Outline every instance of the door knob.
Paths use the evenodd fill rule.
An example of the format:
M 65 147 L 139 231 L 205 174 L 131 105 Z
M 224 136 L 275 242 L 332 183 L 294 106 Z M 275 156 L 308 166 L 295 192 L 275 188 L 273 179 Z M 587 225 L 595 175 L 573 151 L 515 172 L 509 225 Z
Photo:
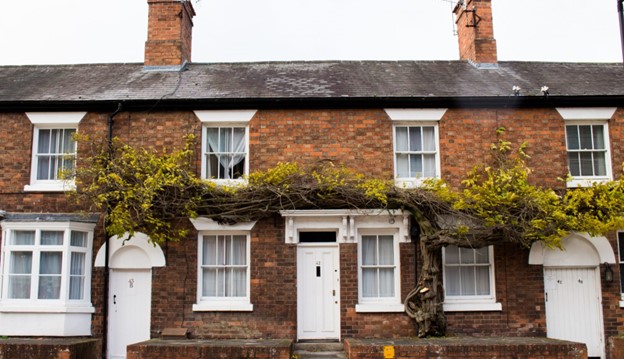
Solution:
M 116 295 L 114 295 L 113 298 L 113 304 L 116 304 Z

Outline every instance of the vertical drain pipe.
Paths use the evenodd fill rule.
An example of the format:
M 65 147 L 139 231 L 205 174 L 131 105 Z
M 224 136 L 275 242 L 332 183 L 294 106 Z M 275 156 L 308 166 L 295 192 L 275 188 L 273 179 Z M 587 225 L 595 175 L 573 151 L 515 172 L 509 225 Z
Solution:
M 617 2 L 618 13 L 620 29 L 621 43 L 623 59 L 623 66 L 624 64 L 624 0 L 616 0 Z
M 102 314 L 103 312 L 102 351 L 102 358 L 107 359 L 108 345 L 107 347 L 108 337 L 108 315 L 109 309 L 108 305 L 109 295 L 109 245 L 110 237 L 108 233 L 108 223 L 110 210 L 107 204 L 106 207 L 106 216 L 104 221 L 105 249 L 104 278 L 103 303 L 103 307 Z M 119 103 L 116 110 L 109 114 L 108 119 L 108 137 L 109 163 L 112 159 L 113 151 L 112 147 L 113 145 L 113 131 L 114 117 L 122 110 L 122 103 Z

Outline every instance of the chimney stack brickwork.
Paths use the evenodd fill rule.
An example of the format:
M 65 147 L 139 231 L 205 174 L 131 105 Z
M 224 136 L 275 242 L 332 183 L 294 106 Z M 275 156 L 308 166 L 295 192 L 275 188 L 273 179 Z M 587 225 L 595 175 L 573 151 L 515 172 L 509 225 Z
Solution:
M 145 46 L 145 56 L 144 65 L 147 67 L 156 67 L 179 66 L 191 61 L 192 28 L 193 24 L 192 19 L 195 14 L 193 7 L 190 1 L 184 0 L 148 0 L 149 9 L 148 26 L 148 37 Z
M 493 31 L 493 20 L 491 4 L 491 0 L 466 0 L 465 6 L 459 4 L 455 7 L 454 12 L 456 16 L 456 22 L 458 35 L 460 58 L 462 60 L 467 60 L 479 64 L 493 64 L 497 63 L 497 49 Z

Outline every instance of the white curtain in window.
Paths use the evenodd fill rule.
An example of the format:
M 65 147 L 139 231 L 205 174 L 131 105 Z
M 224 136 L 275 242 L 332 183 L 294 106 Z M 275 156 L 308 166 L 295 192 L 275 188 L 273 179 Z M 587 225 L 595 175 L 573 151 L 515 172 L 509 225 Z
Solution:
M 41 245 L 63 245 L 63 238 L 64 232 L 62 231 L 41 231 Z
M 245 160 L 245 128 L 207 128 L 207 136 L 209 159 L 211 154 L 216 156 L 219 166 L 218 173 L 209 173 L 209 175 L 221 179 L 235 179 L 234 169 L 237 165 Z
M 378 283 L 377 268 L 362 268 L 362 293 L 363 297 L 378 297 Z M 362 266 L 371 266 L 376 264 L 376 256 L 377 258 L 376 249 L 376 236 L 362 236 Z
M 459 248 L 455 246 L 449 246 L 444 249 L 444 276 L 446 296 L 463 296 L 490 295 L 490 268 L 491 266 L 488 248 L 470 249 L 472 248 Z
M 11 240 L 11 244 L 16 245 L 34 245 L 35 239 L 35 231 L 12 231 L 13 235 Z
M 74 299 L 78 300 L 83 299 L 84 295 L 85 262 L 85 253 L 75 252 L 71 252 L 70 269 L 70 282 L 69 299 Z
M 60 297 L 61 276 L 62 260 L 62 252 L 42 252 L 40 256 L 38 299 L 59 299 Z
M 9 290 L 8 297 L 14 299 L 26 299 L 30 298 L 31 277 L 32 269 L 32 252 L 24 251 L 16 251 L 11 252 L 10 261 L 9 284 Z

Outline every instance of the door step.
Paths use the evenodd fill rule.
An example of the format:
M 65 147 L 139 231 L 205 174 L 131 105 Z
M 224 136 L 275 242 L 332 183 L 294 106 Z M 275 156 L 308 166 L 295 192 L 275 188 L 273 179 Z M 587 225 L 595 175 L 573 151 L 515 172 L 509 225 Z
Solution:
M 340 342 L 301 342 L 294 344 L 292 359 L 347 359 L 343 344 Z

